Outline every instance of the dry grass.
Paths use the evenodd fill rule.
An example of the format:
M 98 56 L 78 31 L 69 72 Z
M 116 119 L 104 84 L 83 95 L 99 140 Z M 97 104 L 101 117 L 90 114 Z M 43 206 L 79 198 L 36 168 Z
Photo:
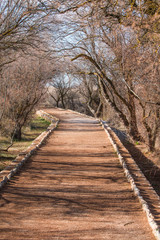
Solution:
M 32 142 L 35 138 L 39 136 L 42 132 L 46 130 L 50 123 L 42 118 L 35 115 L 30 124 L 22 129 L 22 140 L 20 141 L 15 141 L 13 145 L 8 151 L 9 152 L 3 151 L 1 151 L 0 154 L 0 171 L 2 170 L 12 162 L 18 154 L 26 149 Z M 9 143 L 9 138 L 3 137 L 5 136 L 0 136 L 0 143 L 1 149 L 5 149 L 9 146 L 10 142 Z

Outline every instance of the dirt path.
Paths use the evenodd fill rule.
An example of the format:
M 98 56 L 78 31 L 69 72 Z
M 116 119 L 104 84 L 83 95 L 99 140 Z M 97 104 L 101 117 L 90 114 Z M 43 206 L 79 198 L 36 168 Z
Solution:
M 25 166 L 23 170 L 1 191 L 0 210 L 0 239 L 13 240 L 33 239 L 42 240 L 79 240 L 83 239 L 88 240 L 136 240 L 151 240 L 155 239 L 152 234 L 145 215 L 142 211 L 139 202 L 134 196 L 125 178 L 117 157 L 104 131 L 95 120 L 89 119 L 70 112 L 57 110 L 47 110 L 62 120 L 58 128 L 47 141 L 47 142 Z

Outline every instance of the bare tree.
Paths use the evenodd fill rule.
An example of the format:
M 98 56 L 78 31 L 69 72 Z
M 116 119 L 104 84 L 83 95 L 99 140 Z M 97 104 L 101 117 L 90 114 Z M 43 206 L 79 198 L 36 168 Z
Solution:
M 96 117 L 102 117 L 102 113 L 103 103 L 101 100 L 99 92 L 100 91 L 98 82 L 97 81 L 95 77 L 91 74 L 89 74 L 81 73 L 81 77 L 79 87 L 79 93 L 82 99 L 83 103 L 83 107 L 88 109 L 91 114 Z
M 111 12 L 106 5 L 105 9 L 108 13 L 100 19 L 97 13 L 90 15 L 87 26 L 84 24 L 82 29 L 81 40 L 72 49 L 75 56 L 72 60 L 84 60 L 90 63 L 96 70 L 91 74 L 97 75 L 102 95 L 106 102 L 110 103 L 111 105 L 118 114 L 129 131 L 130 135 L 137 140 L 141 140 L 146 139 L 139 127 L 142 123 L 145 128 L 148 138 L 148 142 L 150 150 L 154 150 L 155 140 L 159 130 L 159 118 L 157 117 L 159 114 L 159 100 L 149 99 L 146 93 L 145 97 L 137 92 L 137 85 L 139 84 L 145 88 L 146 82 L 145 82 L 147 67 L 144 67 L 150 57 L 154 62 L 154 67 L 150 62 L 150 72 L 158 72 L 158 66 L 156 63 L 156 59 L 153 60 L 151 43 L 137 47 L 137 33 L 130 25 L 127 29 L 125 24 L 120 26 L 120 20 L 115 10 L 112 15 Z M 150 114 L 146 116 L 148 110 L 153 104 L 157 110 L 153 112 L 151 108 Z M 141 75 L 138 69 L 140 65 L 139 63 L 143 55 L 143 69 L 141 66 Z M 141 124 L 139 124 L 137 117 L 141 115 L 143 111 L 143 117 L 141 117 Z M 145 53 L 146 47 L 149 47 L 148 56 Z M 156 83 L 157 76 L 153 79 L 152 84 Z M 154 87 L 153 91 L 158 98 L 157 91 Z M 138 104 L 141 108 L 141 113 L 138 113 Z M 110 19 L 109 25 L 106 19 Z M 154 119 L 153 114 L 157 116 Z M 121 9 L 119 5 L 119 11 Z
M 12 139 L 15 138 L 19 140 L 21 139 L 21 132 L 22 128 L 26 123 L 43 96 L 47 90 L 46 85 L 47 81 L 50 77 L 51 69 L 47 69 L 48 64 L 43 61 L 43 65 L 39 60 L 35 58 L 31 58 L 27 60 L 23 59 L 19 59 L 19 61 L 9 66 L 3 74 L 3 83 L 7 84 L 7 93 L 1 91 L 0 98 L 1 99 L 5 98 L 3 94 L 6 94 L 6 102 L 5 106 L 4 117 L 5 121 L 1 121 L 1 126 L 2 130 L 11 135 Z
M 71 83 L 69 79 L 68 80 L 67 75 L 64 75 L 59 73 L 58 75 L 56 74 L 53 79 L 50 83 L 50 86 L 52 86 L 52 90 L 50 87 L 48 91 L 50 96 L 53 98 L 56 104 L 56 107 L 59 107 L 60 103 L 65 110 L 67 102 L 66 104 L 67 97 L 71 88 Z

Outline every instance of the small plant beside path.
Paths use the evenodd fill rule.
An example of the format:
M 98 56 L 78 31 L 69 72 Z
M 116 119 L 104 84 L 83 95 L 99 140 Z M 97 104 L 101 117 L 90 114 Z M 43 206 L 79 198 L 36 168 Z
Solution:
M 33 140 L 39 136 L 43 131 L 45 131 L 50 124 L 50 122 L 45 120 L 37 115 L 34 115 L 34 116 L 28 125 L 22 129 L 22 140 L 20 141 L 14 141 L 13 145 L 8 149 L 10 150 L 6 151 L 1 150 L 0 153 L 0 171 L 1 171 L 7 166 L 11 164 L 11 163 L 16 157 L 19 153 L 23 151 L 31 144 Z M 0 136 L 0 143 L 1 149 L 7 149 L 7 148 L 10 143 L 10 139 L 6 137 L 2 136 Z

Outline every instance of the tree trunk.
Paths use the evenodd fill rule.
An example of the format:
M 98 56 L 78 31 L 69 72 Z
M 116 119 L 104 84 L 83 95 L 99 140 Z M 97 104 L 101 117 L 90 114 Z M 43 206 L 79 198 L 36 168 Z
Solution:
M 149 150 L 152 152 L 156 151 L 155 150 L 155 139 L 154 139 L 151 137 L 149 137 Z
M 61 101 L 63 109 L 67 108 L 65 106 L 63 97 L 62 96 Z
M 101 115 L 102 117 L 103 109 L 103 103 L 100 101 L 99 105 L 95 114 L 98 119 Z
M 155 147 L 156 139 L 158 132 L 159 126 L 158 122 L 154 123 L 157 125 L 153 127 L 155 128 L 154 129 L 150 127 L 148 123 L 147 122 L 147 117 L 145 115 L 145 107 L 143 106 L 142 105 L 143 109 L 143 121 L 142 121 L 147 133 L 148 139 L 148 146 L 150 151 L 153 152 L 156 150 Z
M 129 129 L 129 133 L 131 137 L 133 137 L 134 140 L 139 141 L 144 141 L 140 133 L 139 132 L 137 124 L 136 111 L 136 109 L 134 99 L 134 95 L 133 95 L 129 93 L 129 106 L 130 104 L 129 110 L 130 114 Z
M 21 127 L 22 126 L 18 125 L 15 130 L 13 138 L 16 140 L 21 141 L 22 137 L 22 134 Z
M 87 102 L 87 106 L 89 110 L 92 114 L 95 118 L 96 117 L 95 112 L 95 111 L 91 106 L 92 99 L 91 99 Z
M 141 141 L 143 140 L 139 133 L 138 126 L 137 128 L 137 123 L 135 117 L 135 116 L 134 114 L 133 116 L 131 112 L 131 118 L 129 125 L 129 132 L 130 136 L 132 136 L 134 140 Z
M 99 79 L 99 83 L 101 91 L 102 96 L 107 104 L 109 104 L 115 111 L 118 115 L 122 121 L 125 127 L 127 128 L 129 127 L 129 123 L 127 117 L 123 113 L 116 105 L 113 101 L 110 100 L 112 99 L 110 99 L 105 86 L 102 80 Z

